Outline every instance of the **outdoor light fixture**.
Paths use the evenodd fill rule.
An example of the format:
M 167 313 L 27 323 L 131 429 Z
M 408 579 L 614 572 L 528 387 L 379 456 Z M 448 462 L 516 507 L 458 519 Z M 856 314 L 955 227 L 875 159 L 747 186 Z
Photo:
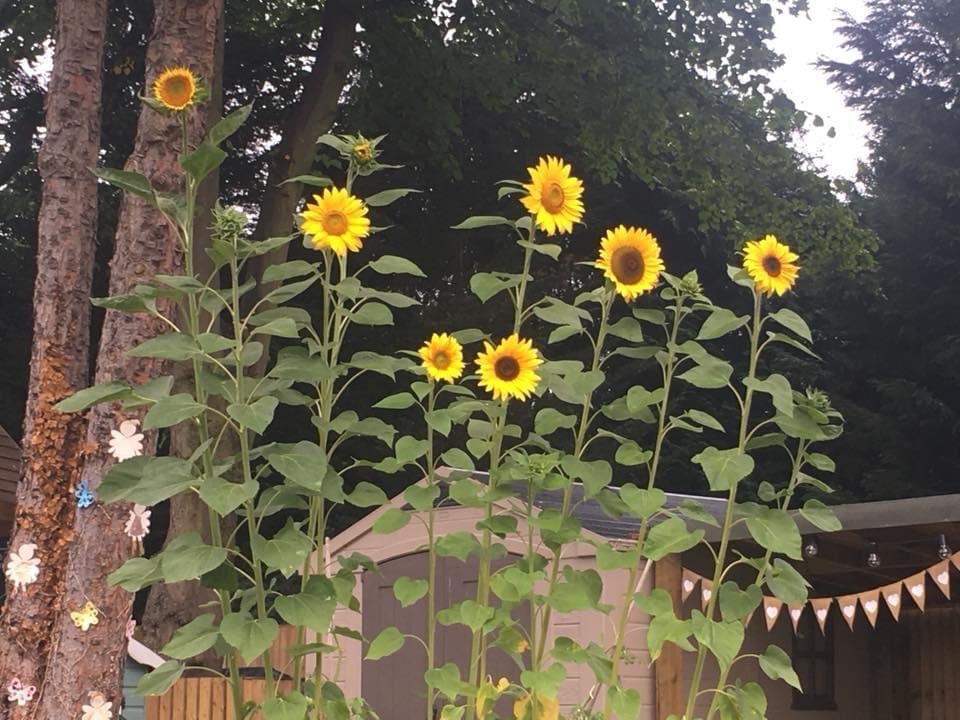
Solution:
M 941 560 L 945 560 L 949 558 L 952 553 L 951 549 L 946 540 L 945 534 L 941 533 L 939 536 L 938 555 Z
M 819 552 L 819 547 L 815 537 L 809 537 L 806 541 L 803 547 L 804 556 L 809 558 L 816 557 Z
M 867 565 L 871 568 L 878 568 L 881 564 L 881 560 L 878 551 L 877 543 L 873 542 L 871 544 L 869 552 L 866 559 Z

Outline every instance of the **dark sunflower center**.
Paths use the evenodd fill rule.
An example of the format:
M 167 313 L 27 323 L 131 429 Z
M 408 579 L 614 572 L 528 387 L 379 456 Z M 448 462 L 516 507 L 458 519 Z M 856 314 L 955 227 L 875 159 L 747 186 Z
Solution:
M 327 214 L 323 222 L 324 230 L 331 235 L 341 235 L 345 233 L 348 228 L 348 222 L 344 214 L 338 211 L 334 211 Z
M 782 266 L 780 261 L 776 256 L 768 255 L 762 259 L 762 266 L 767 274 L 772 277 L 777 277 L 781 274 Z
M 515 358 L 509 356 L 505 356 L 497 359 L 494 366 L 495 373 L 500 380 L 507 381 L 511 381 L 517 378 L 520 372 L 520 366 L 518 362 Z
M 438 369 L 443 370 L 447 368 L 450 363 L 450 359 L 446 352 L 442 351 L 437 351 L 433 356 L 433 363 Z
M 182 104 L 189 100 L 190 92 L 190 87 L 188 82 L 185 78 L 179 77 L 169 78 L 166 84 L 166 92 L 171 102 L 177 104 Z
M 619 282 L 628 285 L 636 284 L 643 278 L 645 267 L 644 259 L 640 251 L 633 247 L 622 247 L 615 250 L 611 258 L 611 270 Z
M 554 182 L 547 185 L 542 195 L 542 203 L 544 207 L 548 212 L 555 213 L 560 211 L 564 204 L 565 196 L 562 188 L 559 184 Z

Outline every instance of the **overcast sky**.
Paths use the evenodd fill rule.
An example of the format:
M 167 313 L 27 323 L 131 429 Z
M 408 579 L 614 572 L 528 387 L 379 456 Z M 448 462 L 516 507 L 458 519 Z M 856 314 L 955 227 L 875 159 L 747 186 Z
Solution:
M 858 159 L 867 159 L 865 139 L 869 129 L 855 112 L 845 106 L 841 93 L 828 83 L 826 75 L 816 68 L 815 63 L 821 56 L 833 59 L 850 59 L 857 55 L 841 48 L 842 39 L 836 32 L 838 12 L 845 11 L 860 21 L 866 14 L 865 0 L 809 0 L 810 10 L 807 16 L 793 17 L 786 13 L 777 19 L 773 47 L 785 57 L 785 64 L 773 76 L 774 84 L 785 91 L 801 109 L 821 116 L 824 120 L 824 127 L 811 129 L 802 142 L 804 149 L 818 159 L 819 163 L 831 176 L 854 177 Z M 837 130 L 834 138 L 827 137 L 827 129 L 832 126 Z

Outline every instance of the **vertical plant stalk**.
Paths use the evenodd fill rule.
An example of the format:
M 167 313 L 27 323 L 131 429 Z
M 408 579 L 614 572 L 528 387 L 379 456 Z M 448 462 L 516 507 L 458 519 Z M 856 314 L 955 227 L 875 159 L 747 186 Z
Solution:
M 435 542 L 435 502 L 431 500 L 427 521 L 428 565 L 427 620 L 427 636 L 426 649 L 428 670 L 434 669 L 436 646 L 436 572 L 437 556 Z M 431 423 L 426 421 L 427 443 L 427 477 L 428 487 L 434 487 L 436 483 L 436 463 L 434 447 L 434 432 Z M 433 686 L 428 683 L 427 688 L 425 720 L 432 720 L 435 691 Z M 436 396 L 436 384 L 431 379 L 428 397 L 427 414 L 434 412 Z
M 593 344 L 593 354 L 590 371 L 595 372 L 600 369 L 602 354 L 608 331 L 610 311 L 617 294 L 612 290 L 607 288 L 601 302 L 601 316 L 596 340 Z M 579 422 L 574 441 L 574 457 L 580 458 L 586 446 L 588 430 L 592 420 L 591 413 L 594 390 L 584 396 Z M 546 651 L 546 641 L 549 633 L 553 610 L 548 602 L 544 607 L 538 634 L 538 641 L 533 659 L 533 670 L 540 670 Z M 548 585 L 547 595 L 551 596 L 558 581 L 562 562 L 562 548 L 554 555 Z M 569 512 L 572 499 L 572 479 L 564 488 L 561 509 L 561 518 L 566 518 Z
M 799 440 L 797 455 L 793 459 L 791 473 L 787 488 L 782 501 L 779 505 L 780 510 L 787 510 L 794 493 L 798 484 L 799 475 L 804 465 L 803 459 L 810 441 Z M 730 669 L 728 668 L 721 672 L 717 682 L 716 687 L 707 715 L 707 720 L 711 719 L 717 713 L 720 692 L 726 685 Z M 763 563 L 758 571 L 753 584 L 760 585 L 772 555 L 772 551 L 768 549 L 764 553 Z M 745 618 L 743 622 L 745 626 L 749 618 Z
M 674 306 L 674 317 L 667 344 L 667 356 L 663 368 L 663 384 L 664 394 L 659 407 L 657 431 L 653 453 L 649 467 L 647 487 L 648 492 L 655 487 L 664 442 L 667 432 L 667 415 L 674 374 L 677 362 L 676 349 L 680 326 L 684 316 L 683 297 L 679 296 Z M 617 623 L 614 646 L 611 661 L 610 687 L 615 687 L 619 681 L 619 670 L 626 638 L 626 628 L 634 602 L 634 595 L 640 580 L 644 577 L 650 566 L 649 562 L 644 564 L 643 570 L 638 556 L 638 562 L 630 568 L 621 610 Z M 642 549 L 649 523 L 647 519 L 643 519 L 637 535 L 636 547 Z M 605 706 L 605 717 L 610 718 L 611 707 Z
M 729 490 L 721 535 L 721 541 L 717 556 L 716 565 L 712 581 L 714 588 L 718 588 L 724 571 L 732 526 L 734 508 L 739 482 L 733 482 Z M 759 338 L 761 323 L 762 295 L 754 288 L 754 304 L 752 324 L 750 332 L 750 353 L 747 380 L 755 379 L 759 354 Z M 691 718 L 700 688 L 706 656 L 706 648 L 701 642 L 698 646 L 696 661 L 688 693 L 685 717 Z M 742 453 L 745 448 L 748 436 L 747 432 L 753 396 L 753 382 L 747 383 L 744 397 L 739 430 L 737 449 Z M 719 592 L 713 592 L 706 607 L 705 616 L 709 619 L 713 619 Z
M 531 224 L 528 236 L 529 243 L 525 248 L 520 283 L 514 296 L 515 306 L 513 333 L 518 335 L 521 328 L 525 309 L 524 305 L 535 240 L 535 217 L 531 216 Z M 489 470 L 489 485 L 493 487 L 500 460 L 504 430 L 508 407 L 508 400 L 504 399 L 500 404 L 499 411 L 493 419 L 489 452 L 490 461 Z M 488 527 L 482 533 L 480 565 L 478 575 L 477 603 L 484 606 L 489 603 L 490 557 L 492 546 L 492 534 Z M 482 681 L 486 665 L 486 653 L 483 640 L 483 629 L 479 628 L 473 635 L 471 646 L 470 663 L 468 682 L 478 687 Z M 485 519 L 488 523 L 493 514 L 492 503 L 486 503 Z M 473 720 L 474 708 L 467 706 L 466 720 Z
M 194 260 L 194 230 L 198 184 L 191 178 L 187 176 L 185 189 L 187 209 L 184 225 L 179 228 L 184 248 L 185 275 L 195 277 Z M 238 714 L 243 703 L 241 681 L 236 655 L 230 652 L 226 657 L 234 705 Z M 196 338 L 200 333 L 200 311 L 197 296 L 191 292 L 187 296 L 187 314 L 188 330 L 191 337 Z M 209 398 L 205 389 L 198 379 L 201 374 L 201 359 L 194 354 L 192 361 L 195 394 L 198 403 L 206 406 Z M 207 505 L 212 545 L 219 547 L 224 545 L 221 530 L 221 518 L 213 508 Z M 207 414 L 205 411 L 198 417 L 197 424 L 199 441 L 202 446 L 211 438 Z M 210 444 L 201 455 L 205 477 L 213 477 L 213 471 L 215 447 Z M 216 590 L 222 618 L 231 611 L 229 598 L 223 590 Z M 183 155 L 187 152 L 189 127 L 184 113 L 182 125 L 183 137 L 182 141 Z M 240 309 L 235 300 L 230 310 L 236 322 Z M 237 293 L 237 277 L 231 275 L 234 301 Z M 237 372 L 242 372 L 242 366 L 238 365 Z M 235 247 L 237 238 L 233 238 Z

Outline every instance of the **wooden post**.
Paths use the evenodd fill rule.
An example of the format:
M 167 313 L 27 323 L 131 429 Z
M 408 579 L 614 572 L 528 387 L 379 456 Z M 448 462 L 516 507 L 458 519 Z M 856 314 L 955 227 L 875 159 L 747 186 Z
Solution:
M 683 676 L 683 656 L 680 648 L 672 643 L 665 643 L 655 666 L 657 713 L 658 720 L 665 720 L 671 715 L 681 716 L 684 711 Z M 672 598 L 675 610 L 679 614 L 682 601 L 682 568 L 680 555 L 669 555 L 654 564 L 654 581 L 655 587 L 664 589 Z

